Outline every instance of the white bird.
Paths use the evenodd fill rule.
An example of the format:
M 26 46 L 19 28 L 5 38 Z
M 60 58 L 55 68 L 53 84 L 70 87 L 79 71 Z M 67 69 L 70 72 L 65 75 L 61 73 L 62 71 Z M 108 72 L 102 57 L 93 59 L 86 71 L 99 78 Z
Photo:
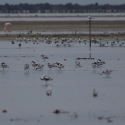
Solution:
M 55 68 L 56 66 L 59 70 L 60 69 L 64 68 L 64 65 L 60 63 L 56 62 L 54 64 Z
M 31 63 L 34 68 L 37 66 L 39 65 L 35 63 L 37 62 L 32 61 Z
M 27 71 L 29 72 L 29 64 L 25 64 L 24 67 L 24 71 L 28 72 Z
M 1 67 L 2 67 L 4 71 L 4 68 L 8 68 L 10 67 L 6 64 L 4 63 L 6 62 L 2 62 L 0 66 Z
M 98 58 L 97 63 L 101 65 L 105 64 L 105 61 L 102 61 L 100 58 L 99 60 Z
M 6 31 L 11 32 L 11 28 L 12 24 L 8 22 L 9 23 L 5 23 L 4 32 L 8 32 Z
M 51 71 L 51 68 L 54 68 L 55 67 L 54 63 L 48 63 L 48 69 L 49 67 Z
M 108 76 L 109 78 L 109 75 L 114 71 L 112 70 L 107 69 L 101 73 L 97 73 L 101 75 L 105 74 L 107 78 Z
M 46 59 L 50 59 L 46 56 L 44 55 L 41 55 L 42 59 L 44 59 L 45 62 Z
M 46 85 L 47 85 L 47 81 L 49 81 L 54 80 L 52 78 L 46 75 L 44 75 L 39 79 L 46 81 Z
M 42 70 L 43 69 L 44 65 L 40 64 L 38 64 L 36 70 Z
M 91 64 L 93 65 L 92 66 L 94 70 L 95 68 L 101 66 L 97 64 L 99 63 L 95 62 Z
M 64 69 L 64 65 L 58 65 L 57 68 L 61 70 L 63 67 Z
M 46 91 L 47 96 L 51 96 L 52 94 L 52 90 L 51 85 L 49 85 Z
M 106 63 L 100 59 L 98 59 L 98 60 L 93 62 L 92 65 L 92 67 L 95 68 L 93 69 L 98 68 L 104 64 Z
M 73 60 L 75 61 L 75 66 L 78 67 L 82 67 L 80 63 L 77 59 Z

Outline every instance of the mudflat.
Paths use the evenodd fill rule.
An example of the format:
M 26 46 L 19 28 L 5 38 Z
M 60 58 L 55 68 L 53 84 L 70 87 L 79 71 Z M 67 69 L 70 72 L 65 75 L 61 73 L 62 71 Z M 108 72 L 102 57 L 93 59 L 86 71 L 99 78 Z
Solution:
M 23 31 L 28 32 L 29 30 L 33 30 L 34 36 L 36 33 L 40 33 L 43 36 L 51 36 L 55 35 L 60 36 L 64 35 L 64 32 L 66 37 L 66 35 L 75 36 L 79 36 L 83 35 L 84 37 L 88 37 L 89 35 L 89 22 L 87 21 L 10 21 L 10 22 L 12 25 L 12 30 L 9 34 L 8 38 L 16 37 L 14 36 L 17 34 L 25 32 Z M 124 20 L 118 21 L 96 21 L 92 20 L 91 23 L 91 27 L 92 37 L 113 37 L 117 35 L 118 38 L 120 36 L 123 37 L 125 36 L 125 22 Z M 3 31 L 4 25 L 7 22 L 2 22 L 1 20 L 0 25 L 1 29 L 0 30 Z M 0 36 L 2 38 L 4 38 L 5 34 L 1 33 Z M 15 32 L 16 33 L 11 33 L 11 32 Z M 25 37 L 27 36 L 25 33 Z M 51 33 L 51 34 L 49 33 L 50 31 Z M 60 35 L 59 33 L 60 31 Z

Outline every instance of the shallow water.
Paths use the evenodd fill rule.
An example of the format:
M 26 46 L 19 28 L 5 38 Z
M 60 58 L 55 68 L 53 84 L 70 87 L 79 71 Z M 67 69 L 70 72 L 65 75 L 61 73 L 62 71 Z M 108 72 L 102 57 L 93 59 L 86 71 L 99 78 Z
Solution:
M 17 42 L 13 45 L 8 41 L 0 41 L 0 62 L 5 62 L 9 67 L 3 71 L 0 67 L 0 112 L 0 122 L 2 125 L 21 124 L 19 125 L 27 124 L 29 125 L 40 124 L 42 123 L 47 125 L 51 124 L 53 125 L 57 124 L 64 125 L 64 124 L 73 125 L 79 124 L 80 125 L 87 124 L 91 125 L 104 124 L 108 124 L 107 119 L 109 116 L 112 121 L 111 124 L 116 125 L 125 125 L 125 110 L 124 106 L 125 100 L 124 96 L 125 94 L 125 83 L 124 85 L 125 77 L 125 58 L 124 54 L 125 47 L 111 47 L 110 45 L 106 45 L 109 47 L 100 47 L 96 44 L 92 44 L 91 50 L 88 48 L 89 44 L 80 43 L 73 42 L 71 47 L 56 47 L 54 43 L 49 45 L 44 42 L 39 42 L 39 44 L 33 44 L 32 42 L 26 43 L 22 42 L 21 48 L 18 47 L 19 42 Z M 45 82 L 40 80 L 40 77 L 44 74 L 50 76 L 54 80 L 47 83 L 52 85 L 52 96 L 46 96 L 46 92 L 47 86 L 45 86 Z M 59 62 L 65 65 L 64 69 L 60 70 L 55 68 L 50 70 L 46 65 L 51 62 Z M 95 61 L 99 58 L 107 63 L 101 67 L 94 70 L 91 65 Z M 31 65 L 31 60 L 45 65 L 42 71 L 36 71 Z M 109 78 L 98 74 L 107 69 L 111 69 L 114 70 Z M 83 59 L 79 60 L 82 66 L 81 68 L 75 67 L 74 59 L 79 58 L 86 58 L 93 57 L 94 59 Z M 30 68 L 29 73 L 25 72 L 23 67 L 26 63 L 30 64 Z M 52 112 L 56 109 L 60 109 L 68 112 L 59 114 L 55 114 Z M 98 93 L 98 97 L 93 97 L 92 95 L 93 87 L 95 87 Z M 41 58 L 42 53 L 49 57 L 49 59 L 45 61 Z M 5 113 L 2 113 L 3 108 L 9 112 Z M 78 117 L 74 117 L 74 112 L 77 113 Z M 100 121 L 98 117 L 103 117 Z
M 0 20 L 3 21 L 84 21 L 88 20 L 88 17 L 36 17 L 38 18 L 34 17 L 11 17 L 7 18 L 5 17 L 1 17 Z M 100 20 L 105 21 L 109 20 L 107 21 L 113 21 L 113 20 L 117 21 L 121 20 L 125 20 L 125 17 L 97 17 L 93 20 L 97 20 L 102 21 Z

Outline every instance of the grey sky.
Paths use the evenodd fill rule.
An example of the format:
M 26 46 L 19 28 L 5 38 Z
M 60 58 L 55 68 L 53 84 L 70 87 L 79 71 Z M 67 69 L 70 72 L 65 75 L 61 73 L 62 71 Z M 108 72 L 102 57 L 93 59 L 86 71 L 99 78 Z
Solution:
M 98 2 L 100 4 L 104 4 L 108 3 L 109 4 L 114 4 L 112 5 L 117 4 L 125 4 L 125 0 L 0 0 L 0 4 L 4 4 L 7 3 L 12 4 L 27 3 L 33 4 L 40 3 L 48 3 L 46 2 L 53 4 L 62 4 L 69 3 L 70 2 L 74 4 L 75 3 L 82 4 L 82 5 Z

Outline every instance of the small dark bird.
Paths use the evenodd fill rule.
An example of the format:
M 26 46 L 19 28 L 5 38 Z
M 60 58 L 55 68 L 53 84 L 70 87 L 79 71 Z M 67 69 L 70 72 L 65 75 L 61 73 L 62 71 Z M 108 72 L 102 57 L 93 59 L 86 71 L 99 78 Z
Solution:
M 95 89 L 94 87 L 93 89 L 93 94 L 92 92 L 93 96 L 93 97 L 97 97 L 98 95 L 98 94 Z
M 20 47 L 21 47 L 21 43 L 17 45 L 19 46 Z
M 11 41 L 12 44 L 14 44 L 14 41 Z

